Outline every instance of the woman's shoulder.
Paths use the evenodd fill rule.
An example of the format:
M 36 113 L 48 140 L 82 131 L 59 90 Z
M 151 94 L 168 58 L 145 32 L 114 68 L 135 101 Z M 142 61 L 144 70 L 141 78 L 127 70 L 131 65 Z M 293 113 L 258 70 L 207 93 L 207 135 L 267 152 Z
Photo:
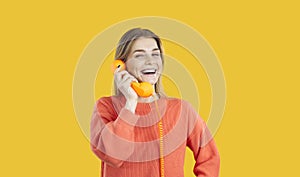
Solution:
M 191 109 L 192 107 L 192 105 L 187 101 L 183 99 L 174 97 L 164 97 L 164 98 L 168 103 L 170 105 L 174 105 L 172 106 L 177 105 L 177 106 L 179 105 L 183 107 L 181 108 L 186 108 Z
M 96 100 L 96 104 L 99 105 L 100 104 L 107 103 L 111 102 L 111 97 L 113 96 L 105 96 L 101 97 Z
M 124 102 L 124 99 L 126 99 L 122 96 L 118 96 L 115 95 L 111 96 L 105 96 L 98 98 L 97 102 L 96 100 L 96 105 L 111 105 Z

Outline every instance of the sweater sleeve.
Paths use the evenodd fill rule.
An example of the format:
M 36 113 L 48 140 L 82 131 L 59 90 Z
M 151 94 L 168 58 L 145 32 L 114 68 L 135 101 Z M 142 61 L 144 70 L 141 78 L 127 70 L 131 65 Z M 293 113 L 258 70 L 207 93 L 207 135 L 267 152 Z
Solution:
M 117 114 L 112 103 L 111 99 L 107 98 L 101 98 L 96 104 L 93 111 L 91 123 L 90 128 L 90 142 L 92 151 L 94 152 L 96 156 L 106 163 L 114 167 L 118 167 L 122 166 L 123 162 L 131 155 L 134 150 L 134 142 L 133 144 L 134 136 L 134 124 L 138 121 L 138 116 L 137 116 L 125 108 L 121 108 L 119 114 Z
M 212 136 L 211 135 L 208 128 L 205 123 L 195 111 L 190 107 L 188 112 L 189 118 L 190 119 L 194 119 L 192 125 L 189 126 L 192 130 L 191 134 L 188 137 L 187 142 L 187 146 L 192 150 L 194 157 L 195 160 L 194 173 L 197 177 L 218 177 L 219 175 L 220 163 L 220 159 L 218 151 Z

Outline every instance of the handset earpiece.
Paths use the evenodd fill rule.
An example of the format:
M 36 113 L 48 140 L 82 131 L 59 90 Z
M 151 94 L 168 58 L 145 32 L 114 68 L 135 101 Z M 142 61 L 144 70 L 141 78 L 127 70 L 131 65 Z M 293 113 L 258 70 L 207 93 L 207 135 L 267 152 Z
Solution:
M 154 91 L 153 88 L 153 87 L 150 83 L 146 82 L 142 82 L 140 83 L 136 82 L 132 82 L 131 85 L 131 86 L 135 92 L 136 92 L 138 96 L 143 97 L 148 97 L 152 95 Z M 116 69 L 119 68 L 120 68 L 119 71 L 125 70 L 126 69 L 126 65 L 125 64 L 122 60 L 118 59 L 119 60 L 115 60 L 112 65 L 112 70 L 114 73 Z

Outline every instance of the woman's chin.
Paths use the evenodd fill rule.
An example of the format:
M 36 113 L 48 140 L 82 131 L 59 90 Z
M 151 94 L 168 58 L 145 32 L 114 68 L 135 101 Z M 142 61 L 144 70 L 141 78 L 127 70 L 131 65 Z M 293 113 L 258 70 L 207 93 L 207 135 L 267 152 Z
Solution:
M 156 80 L 158 80 L 156 76 L 148 75 L 144 75 L 142 76 L 141 77 L 141 81 L 144 82 L 148 82 L 153 85 L 158 81 Z
M 139 82 L 147 82 L 151 84 L 151 85 L 155 85 L 156 83 L 156 81 L 152 80 L 142 80 Z

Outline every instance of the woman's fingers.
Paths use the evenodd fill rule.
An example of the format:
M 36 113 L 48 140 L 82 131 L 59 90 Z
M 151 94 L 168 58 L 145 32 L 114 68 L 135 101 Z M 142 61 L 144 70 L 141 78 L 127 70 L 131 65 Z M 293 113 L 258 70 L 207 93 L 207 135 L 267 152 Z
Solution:
M 137 81 L 137 79 L 126 71 L 127 70 L 122 70 L 124 71 L 116 72 L 114 74 L 115 80 L 117 87 L 127 99 L 137 99 L 137 95 L 131 87 L 131 82 Z
M 120 81 L 125 74 L 129 72 L 126 71 L 122 71 L 118 72 L 115 72 L 114 75 L 116 81 Z
M 128 79 L 132 80 L 133 81 L 137 81 L 137 79 L 126 71 L 121 71 L 117 73 L 115 73 L 115 80 L 118 82 L 123 82 Z

